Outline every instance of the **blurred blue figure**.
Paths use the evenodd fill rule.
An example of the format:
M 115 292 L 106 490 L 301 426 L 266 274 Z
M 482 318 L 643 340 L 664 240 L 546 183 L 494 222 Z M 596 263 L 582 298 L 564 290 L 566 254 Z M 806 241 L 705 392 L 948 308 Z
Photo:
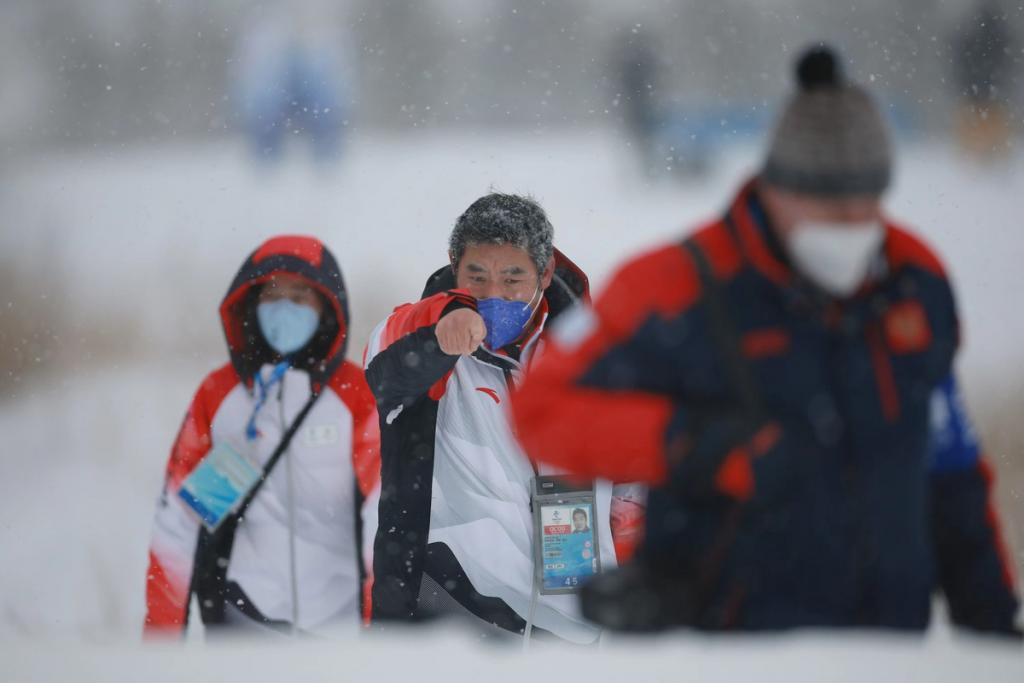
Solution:
M 982 0 L 957 28 L 952 44 L 954 76 L 961 100 L 957 117 L 957 137 L 962 150 L 982 162 L 1005 158 L 1011 149 L 1014 124 L 1014 113 L 1010 107 L 1014 91 L 1020 82 L 1016 40 L 1008 15 L 997 0 Z
M 306 136 L 316 160 L 323 162 L 337 160 L 349 112 L 346 71 L 346 61 L 343 57 L 345 42 L 336 22 L 330 22 L 328 12 L 286 11 L 283 6 L 261 13 L 245 33 L 239 46 L 235 87 L 243 128 L 256 156 L 265 161 L 278 161 L 283 154 L 288 136 Z
M 689 179 L 704 175 L 711 170 L 719 150 L 732 141 L 762 133 L 769 123 L 767 110 L 752 103 L 709 104 L 708 98 L 692 98 L 688 103 L 670 102 L 665 98 L 664 85 L 669 79 L 668 64 L 659 55 L 660 48 L 657 34 L 634 27 L 620 33 L 615 46 L 615 60 L 617 71 L 617 102 L 621 103 L 623 124 L 631 139 L 644 173 L 650 178 L 668 176 Z
M 662 164 L 668 170 L 684 177 L 694 177 L 703 175 L 710 171 L 719 150 L 730 143 L 743 138 L 752 138 L 765 130 L 769 123 L 767 110 L 754 104 L 737 103 L 727 105 L 696 104 L 666 108 L 655 135 L 656 147 Z
M 657 134 L 662 116 L 660 110 L 660 93 L 663 65 L 653 44 L 653 37 L 634 28 L 621 33 L 617 40 L 615 57 L 618 79 L 616 85 L 619 90 L 616 99 L 622 103 L 623 122 L 635 148 L 642 168 L 647 175 L 654 176 L 662 166 L 657 141 Z

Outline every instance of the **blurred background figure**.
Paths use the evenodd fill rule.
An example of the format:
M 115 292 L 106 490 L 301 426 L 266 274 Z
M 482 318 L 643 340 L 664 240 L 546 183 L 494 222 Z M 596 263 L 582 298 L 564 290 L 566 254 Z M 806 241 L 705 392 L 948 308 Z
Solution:
M 622 31 L 617 46 L 617 61 L 620 89 L 617 98 L 624 111 L 623 120 L 645 177 L 649 179 L 673 177 L 685 180 L 701 176 L 707 172 L 711 163 L 716 134 L 714 123 L 708 125 L 708 111 L 674 105 L 665 93 L 665 84 L 674 80 L 665 59 L 666 50 L 653 31 L 639 24 Z
M 282 157 L 291 137 L 301 137 L 309 146 L 316 162 L 336 161 L 340 153 L 350 108 L 348 69 L 344 55 L 349 47 L 339 23 L 325 20 L 323 8 L 311 12 L 310 6 L 281 3 L 255 11 L 240 40 L 233 86 L 244 132 L 255 156 L 262 161 L 274 162 Z
M 623 111 L 623 124 L 630 137 L 641 168 L 648 176 L 655 176 L 664 165 L 664 160 L 657 147 L 656 140 L 663 114 L 659 110 L 658 98 L 661 73 L 664 66 L 659 60 L 653 39 L 649 33 L 636 27 L 623 30 L 618 39 L 616 59 L 618 72 L 618 98 Z
M 669 178 L 685 183 L 701 179 L 708 174 L 725 148 L 738 140 L 751 138 L 765 128 L 768 122 L 763 110 L 745 93 L 738 98 L 716 96 L 723 84 L 717 83 L 702 85 L 694 83 L 695 68 L 688 57 L 656 30 L 639 23 L 620 31 L 613 46 L 613 71 L 616 75 L 614 103 L 622 110 L 622 123 L 634 149 L 644 177 L 649 180 Z M 699 17 L 704 13 L 695 7 L 685 9 L 685 16 Z
M 981 0 L 972 10 L 953 38 L 953 64 L 960 101 L 956 118 L 956 133 L 960 146 L 965 152 L 982 161 L 1005 160 L 1009 155 L 1014 129 L 1020 124 L 1012 117 L 1015 89 L 1019 85 L 1016 77 L 1020 73 L 1019 56 L 1014 53 L 1017 43 L 1015 34 L 997 0 Z

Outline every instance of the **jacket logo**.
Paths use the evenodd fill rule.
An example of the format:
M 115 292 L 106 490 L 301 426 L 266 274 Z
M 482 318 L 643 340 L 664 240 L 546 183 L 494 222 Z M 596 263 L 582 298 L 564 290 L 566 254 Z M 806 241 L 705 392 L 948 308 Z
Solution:
M 790 346 L 790 336 L 786 331 L 780 328 L 763 328 L 750 331 L 743 335 L 741 342 L 743 355 L 753 359 L 780 355 L 786 352 Z
M 931 344 L 931 330 L 925 313 L 921 305 L 915 301 L 907 301 L 893 305 L 886 313 L 884 320 L 884 327 L 887 345 L 892 352 L 897 354 L 922 352 Z
M 313 425 L 308 427 L 305 431 L 305 444 L 310 447 L 314 447 L 332 445 L 338 443 L 339 439 L 339 431 L 336 425 L 328 424 L 323 425 Z
M 476 391 L 482 392 L 493 399 L 496 404 L 500 404 L 501 401 L 496 391 L 490 388 L 480 387 L 476 387 Z

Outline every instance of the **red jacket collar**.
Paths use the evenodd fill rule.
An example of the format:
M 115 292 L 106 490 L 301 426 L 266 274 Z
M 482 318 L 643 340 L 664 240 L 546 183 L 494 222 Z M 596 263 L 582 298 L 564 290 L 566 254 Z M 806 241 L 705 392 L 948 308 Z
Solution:
M 756 180 L 752 178 L 743 185 L 726 214 L 724 222 L 729 233 L 744 260 L 770 280 L 781 287 L 795 287 L 800 280 L 790 264 L 780 240 L 774 233 L 768 216 L 757 193 Z M 881 256 L 883 262 L 880 274 L 884 280 L 886 274 L 899 269 L 905 261 L 917 260 L 926 261 L 925 257 L 916 255 L 925 249 L 902 246 L 904 242 L 917 242 L 911 238 L 907 238 L 906 233 L 884 218 L 885 240 Z M 873 284 L 866 285 L 860 293 L 870 291 L 878 281 Z M 904 252 L 913 252 L 916 258 L 903 258 Z
M 725 224 L 745 260 L 769 279 L 780 286 L 787 286 L 793 283 L 794 274 L 770 225 L 768 217 L 756 193 L 756 182 L 752 179 L 746 182 L 734 200 L 725 217 Z

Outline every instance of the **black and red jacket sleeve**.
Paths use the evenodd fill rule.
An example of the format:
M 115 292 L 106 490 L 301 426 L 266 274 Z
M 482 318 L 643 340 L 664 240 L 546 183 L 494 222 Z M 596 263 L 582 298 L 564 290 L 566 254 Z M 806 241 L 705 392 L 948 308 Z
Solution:
M 444 381 L 454 368 L 459 356 L 446 354 L 441 350 L 436 337 L 436 325 L 443 315 L 458 308 L 476 309 L 476 300 L 463 290 L 450 290 L 398 308 L 373 331 L 366 351 L 364 361 L 367 382 L 376 399 L 378 409 L 383 416 L 403 406 L 407 407 L 431 393 L 436 400 L 443 391 Z
M 601 477 L 616 481 L 661 483 L 668 474 L 665 454 L 665 436 L 676 409 L 674 390 L 653 350 L 644 345 L 642 328 L 651 318 L 680 316 L 693 306 L 699 295 L 699 281 L 683 251 L 674 245 L 641 257 L 622 269 L 591 308 L 579 307 L 563 315 L 542 357 L 512 400 L 512 412 L 518 438 L 531 457 L 586 477 Z
M 521 443 L 531 457 L 585 477 L 661 485 L 671 476 L 674 484 L 699 496 L 725 496 L 741 500 L 751 499 L 763 484 L 771 487 L 775 465 L 758 456 L 778 447 L 783 432 L 771 421 L 752 426 L 742 413 L 703 421 L 702 438 L 696 442 L 691 435 L 701 417 L 681 369 L 680 357 L 707 359 L 688 364 L 714 368 L 714 350 L 704 335 L 692 332 L 704 324 L 700 278 L 688 253 L 678 245 L 670 245 L 640 257 L 623 267 L 591 308 L 581 307 L 564 314 L 550 336 L 551 342 L 512 401 L 513 420 Z M 703 230 L 695 238 L 709 257 L 717 278 L 731 278 L 738 267 L 733 253 L 723 247 L 723 231 Z

